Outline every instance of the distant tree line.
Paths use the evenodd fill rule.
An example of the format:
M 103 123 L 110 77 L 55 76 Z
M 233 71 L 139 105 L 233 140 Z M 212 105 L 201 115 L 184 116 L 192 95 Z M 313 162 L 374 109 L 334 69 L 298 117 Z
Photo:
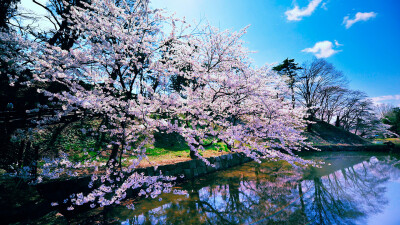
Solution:
M 378 105 L 377 106 L 377 111 L 383 123 L 388 125 L 389 126 L 390 126 L 389 130 L 397 134 L 398 135 L 400 135 L 400 107 L 394 107 L 393 105 L 389 104 L 380 104 Z
M 372 101 L 365 92 L 357 90 L 351 90 L 348 86 L 348 82 L 343 73 L 335 68 L 334 65 L 328 62 L 324 59 L 315 59 L 300 66 L 291 59 L 285 59 L 282 63 L 272 68 L 279 74 L 286 77 L 288 86 L 291 91 L 291 95 L 293 106 L 305 107 L 307 111 L 307 119 L 310 121 L 323 121 L 344 129 L 365 138 L 370 138 L 380 134 L 388 134 L 386 125 L 381 121 L 379 116 Z M 311 131 L 312 123 L 308 124 L 308 130 Z

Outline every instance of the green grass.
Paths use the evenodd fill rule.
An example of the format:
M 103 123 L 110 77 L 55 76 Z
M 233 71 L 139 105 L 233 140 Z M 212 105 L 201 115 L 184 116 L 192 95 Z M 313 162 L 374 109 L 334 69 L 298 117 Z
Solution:
M 382 144 L 386 142 L 390 142 L 389 141 L 394 143 L 396 146 L 400 146 L 400 138 L 384 138 L 382 139 L 374 139 L 375 144 Z M 382 142 L 380 143 L 375 143 L 377 142 Z
M 147 146 L 146 150 L 146 154 L 149 156 L 153 156 L 172 155 L 179 156 L 177 157 L 189 155 L 190 151 L 189 147 L 185 148 L 180 148 L 160 147 L 155 147 L 151 148 L 151 146 Z M 229 151 L 225 143 L 219 142 L 206 147 L 205 146 L 205 150 L 216 151 L 228 152 Z M 202 154 L 201 151 L 200 154 Z
M 184 149 L 155 147 L 150 146 L 146 146 L 146 154 L 149 160 L 150 161 L 157 164 L 165 164 L 174 163 L 179 161 L 183 161 L 190 160 L 190 152 L 189 148 Z M 229 151 L 224 143 L 216 143 L 204 148 L 206 149 L 198 153 L 204 157 L 218 156 L 223 154 L 227 154 Z M 125 162 L 136 158 L 135 155 L 127 158 Z M 148 166 L 147 162 L 140 166 Z
M 98 149 L 104 149 L 109 138 L 106 135 L 105 142 L 101 145 L 96 147 L 96 140 L 99 138 L 90 134 L 90 130 L 96 130 L 100 124 L 100 120 L 91 120 L 84 123 L 77 122 L 68 125 L 60 134 L 50 149 L 47 149 L 49 141 L 52 137 L 52 133 L 55 129 L 46 131 L 36 135 L 35 140 L 35 144 L 41 147 L 40 153 L 44 153 L 40 156 L 54 156 L 55 153 L 61 151 L 66 153 L 70 156 L 68 158 L 73 162 L 95 161 L 106 162 L 108 159 L 110 151 L 99 151 Z M 154 136 L 155 140 L 154 145 L 146 145 L 146 154 L 150 161 L 152 161 L 156 163 L 161 162 L 164 164 L 168 162 L 172 163 L 175 161 L 190 160 L 190 149 L 183 137 L 176 133 L 155 132 Z M 204 157 L 218 156 L 229 152 L 229 151 L 225 143 L 215 143 L 205 147 L 205 151 L 201 151 L 198 153 Z M 127 154 L 123 156 L 125 164 L 137 157 Z M 204 141 L 204 144 L 211 143 L 212 139 Z M 39 162 L 39 164 L 43 164 L 43 162 Z M 84 133 L 83 127 L 86 131 Z

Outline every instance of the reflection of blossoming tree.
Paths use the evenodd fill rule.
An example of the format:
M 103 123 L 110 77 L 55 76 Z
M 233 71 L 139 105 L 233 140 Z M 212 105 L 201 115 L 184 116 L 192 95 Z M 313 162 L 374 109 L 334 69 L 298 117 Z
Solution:
M 187 34 L 187 28 L 178 28 L 186 25 L 173 18 L 166 17 L 158 10 L 149 10 L 147 1 L 132 1 L 94 0 L 89 4 L 83 2 L 80 6 L 69 6 L 71 27 L 78 35 L 73 45 L 66 50 L 52 45 L 34 42 L 17 36 L 2 36 L 22 51 L 17 65 L 31 70 L 33 75 L 24 84 L 39 87 L 38 91 L 48 97 L 55 112 L 36 121 L 39 130 L 53 124 L 63 122 L 71 115 L 81 115 L 81 121 L 92 120 L 100 121 L 96 129 L 81 131 L 89 136 L 96 137 L 98 144 L 94 150 L 98 156 L 106 151 L 109 157 L 105 174 L 92 176 L 91 186 L 101 180 L 100 186 L 87 195 L 74 195 L 69 203 L 76 205 L 90 203 L 92 207 L 119 203 L 126 195 L 126 190 L 147 187 L 138 193 L 154 197 L 164 191 L 170 191 L 170 184 L 161 183 L 159 179 L 172 180 L 163 176 L 146 176 L 132 172 L 142 160 L 147 159 L 145 146 L 152 143 L 154 131 L 175 132 L 184 137 L 191 149 L 191 156 L 203 159 L 198 153 L 202 151 L 205 139 L 224 142 L 232 152 L 240 152 L 255 159 L 262 157 L 280 158 L 291 162 L 308 163 L 291 153 L 305 143 L 299 131 L 303 127 L 302 112 L 290 108 L 290 102 L 276 96 L 283 96 L 286 90 L 284 83 L 265 68 L 254 69 L 249 65 L 248 52 L 242 45 L 241 37 L 246 29 L 236 33 L 222 32 L 210 27 L 197 30 L 197 34 Z M 75 167 L 65 157 L 55 164 L 48 161 L 42 171 L 56 178 L 64 167 Z M 122 159 L 129 156 L 136 158 L 131 164 L 123 168 Z M 46 88 L 48 83 L 55 83 L 61 88 L 56 90 Z M 175 85 L 178 77 L 182 80 L 179 88 L 171 88 L 171 82 Z M 170 33 L 166 34 L 161 31 L 163 25 L 170 27 Z M 19 80 L 16 76 L 10 78 L 12 82 Z M 38 106 L 37 111 L 50 106 Z
M 147 223 L 156 224 L 245 224 L 254 222 L 264 218 L 267 221 L 283 222 L 290 221 L 304 221 L 305 217 L 301 215 L 300 206 L 290 204 L 297 201 L 298 197 L 296 190 L 297 182 L 300 177 L 297 173 L 293 174 L 293 171 L 282 169 L 278 166 L 272 170 L 265 164 L 258 165 L 254 164 L 241 167 L 240 171 L 230 171 L 218 173 L 218 176 L 210 176 L 202 180 L 182 186 L 189 193 L 185 196 L 179 197 L 173 197 L 167 194 L 162 195 L 163 199 L 161 202 L 149 202 L 145 200 L 140 204 L 137 207 L 150 209 L 147 212 L 135 211 L 128 212 L 124 209 L 120 207 L 114 210 L 118 212 L 122 209 L 123 213 L 116 213 L 122 216 L 121 220 L 131 223 L 138 224 L 143 224 Z M 116 215 L 111 213 L 108 216 Z
M 164 194 L 161 202 L 143 200 L 137 206 L 145 209 L 129 212 L 125 209 L 117 208 L 112 211 L 117 214 L 109 213 L 108 217 L 118 215 L 123 216 L 119 219 L 136 224 L 144 224 L 148 223 L 157 224 L 201 223 L 216 224 L 246 224 L 250 223 L 261 224 L 279 223 L 292 224 L 354 224 L 364 219 L 368 216 L 379 212 L 388 203 L 384 196 L 385 190 L 382 186 L 390 176 L 394 179 L 398 179 L 400 169 L 393 167 L 400 160 L 396 159 L 382 158 L 378 161 L 374 157 L 367 162 L 363 156 L 358 161 L 336 171 L 326 174 L 320 171 L 310 177 L 301 179 L 297 174 L 290 174 L 290 170 L 272 168 L 270 164 L 263 164 L 259 167 L 251 165 L 243 166 L 237 171 L 218 172 L 217 176 L 210 176 L 206 179 L 182 186 L 189 194 L 180 197 Z

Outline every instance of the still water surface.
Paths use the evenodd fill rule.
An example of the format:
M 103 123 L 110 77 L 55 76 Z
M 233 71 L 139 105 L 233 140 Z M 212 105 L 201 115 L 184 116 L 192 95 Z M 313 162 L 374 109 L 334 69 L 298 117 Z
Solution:
M 176 188 L 188 191 L 185 195 L 163 194 L 155 199 L 149 198 L 140 199 L 134 202 L 135 210 L 130 210 L 123 206 L 118 206 L 105 210 L 90 219 L 115 224 L 345 224 L 396 225 L 400 224 L 400 156 L 384 153 L 353 153 L 335 152 L 333 153 L 320 153 L 303 157 L 323 161 L 327 163 L 321 168 L 313 168 L 305 170 L 295 169 L 288 165 L 278 162 L 265 162 L 261 164 L 253 162 L 224 171 L 211 174 L 180 185 Z M 84 215 L 71 219 L 78 223 Z

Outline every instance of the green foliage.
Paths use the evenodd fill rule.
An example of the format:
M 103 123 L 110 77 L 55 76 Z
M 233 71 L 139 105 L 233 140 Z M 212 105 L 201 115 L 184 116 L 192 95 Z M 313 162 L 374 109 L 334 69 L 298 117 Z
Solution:
M 287 58 L 280 64 L 272 68 L 273 70 L 278 72 L 281 75 L 285 75 L 289 77 L 289 85 L 290 87 L 295 84 L 293 83 L 296 81 L 295 79 L 297 75 L 296 71 L 302 69 L 302 68 L 298 66 L 298 63 L 294 63 L 294 59 L 289 59 Z
M 400 107 L 395 107 L 397 108 L 394 108 L 384 115 L 382 122 L 391 126 L 389 130 L 399 135 L 400 135 Z
M 383 145 L 384 145 L 385 142 L 391 142 L 395 144 L 395 145 L 400 147 L 400 138 L 377 138 L 375 139 L 374 140 L 374 144 Z
M 294 63 L 294 59 L 289 59 L 287 58 L 280 64 L 272 68 L 273 70 L 278 72 L 279 74 L 283 76 L 287 76 L 288 78 L 287 84 L 291 91 L 292 105 L 293 109 L 295 106 L 295 92 L 294 90 L 295 84 L 297 81 L 297 73 L 296 71 L 301 69 L 303 68 L 299 67 L 297 63 Z
M 98 135 L 92 135 L 101 122 L 98 120 L 91 120 L 84 123 L 78 122 L 72 123 L 65 127 L 51 147 L 50 151 L 46 149 L 48 145 L 48 140 L 51 139 L 53 129 L 48 130 L 48 132 L 37 133 L 35 136 L 35 145 L 41 146 L 41 152 L 47 153 L 50 152 L 56 153 L 57 152 L 62 151 L 68 154 L 71 161 L 76 162 L 82 162 L 85 160 L 97 160 L 103 162 L 107 161 L 107 154 L 98 154 L 99 151 L 96 151 L 97 145 Z M 168 158 L 189 157 L 190 150 L 186 142 L 182 136 L 177 133 L 156 132 L 154 133 L 155 141 L 154 146 L 149 145 L 145 146 L 147 156 L 156 157 L 168 156 Z M 206 145 L 205 150 L 229 152 L 227 146 L 223 143 L 210 143 L 214 140 L 211 139 L 202 141 Z M 132 156 L 127 158 L 132 159 Z M 106 137 L 107 140 L 110 137 Z
M 154 135 L 155 140 L 154 147 L 159 148 L 164 148 L 170 150 L 179 150 L 190 149 L 182 136 L 175 132 L 171 133 L 160 132 L 156 132 Z
M 168 146 L 152 147 L 154 146 L 147 146 L 146 150 L 146 154 L 149 156 L 158 156 L 167 155 L 167 154 L 179 157 L 184 156 L 188 156 L 190 152 L 189 148 L 184 149 L 182 148 L 171 148 Z M 227 148 L 226 144 L 225 144 L 221 142 L 217 142 L 219 143 L 214 143 L 206 147 L 205 146 L 205 150 L 211 150 L 216 151 L 229 152 L 228 148 Z M 200 154 L 202 154 L 201 151 Z
M 54 137 L 56 131 L 57 131 L 57 127 L 51 127 L 54 129 L 50 129 L 44 132 L 36 133 L 34 140 L 34 145 L 40 146 L 40 152 L 44 155 L 57 156 L 60 151 L 67 153 L 70 157 L 70 160 L 74 162 L 81 162 L 85 160 L 93 160 L 97 157 L 99 157 L 100 161 L 106 160 L 101 157 L 96 149 L 105 147 L 97 144 L 99 137 L 94 130 L 99 126 L 100 122 L 99 120 L 92 120 L 85 123 L 75 122 L 67 125 Z M 54 142 L 48 141 L 53 139 L 54 138 Z M 106 139 L 109 137 L 105 137 Z
M 171 77 L 171 81 L 170 88 L 175 91 L 179 93 L 186 87 L 188 86 L 190 81 L 184 77 L 180 75 L 174 75 L 172 76 Z
M 189 153 L 190 151 L 189 147 L 186 142 L 182 136 L 175 132 L 171 133 L 156 132 L 154 135 L 155 139 L 154 148 L 148 147 L 146 151 L 147 155 L 154 156 L 158 156 L 169 153 L 173 152 L 178 156 L 182 156 L 186 154 L 184 153 Z M 220 142 L 210 144 L 213 140 L 211 139 L 203 140 L 203 144 L 206 145 L 205 150 L 215 150 L 227 152 L 229 151 L 225 143 Z

